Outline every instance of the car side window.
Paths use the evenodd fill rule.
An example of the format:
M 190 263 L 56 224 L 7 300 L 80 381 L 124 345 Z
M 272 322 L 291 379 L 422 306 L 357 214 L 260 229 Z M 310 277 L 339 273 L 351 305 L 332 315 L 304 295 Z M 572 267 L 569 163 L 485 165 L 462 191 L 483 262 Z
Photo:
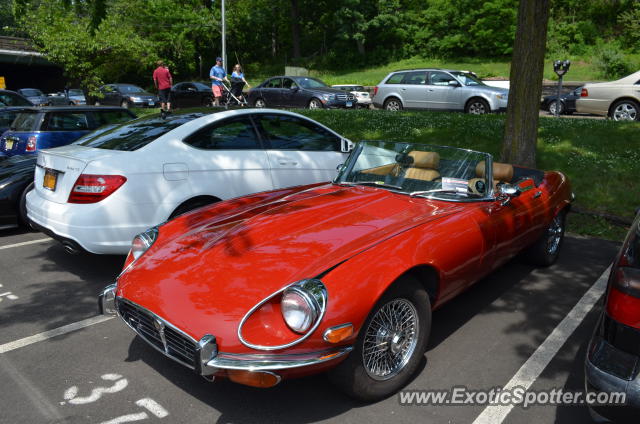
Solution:
M 210 150 L 249 150 L 262 149 L 261 145 L 252 123 L 249 118 L 237 118 L 215 123 L 203 128 L 188 136 L 183 142 L 195 148 Z
M 403 73 L 397 73 L 390 76 L 385 83 L 386 84 L 401 84 L 403 79 L 406 73 L 402 72 Z
M 407 72 L 404 77 L 401 84 L 420 85 L 426 84 L 427 77 L 427 74 L 424 70 L 420 72 Z
M 309 121 L 303 120 L 292 116 L 282 115 L 258 115 L 257 118 L 264 135 L 269 144 L 268 148 L 280 150 L 328 151 L 340 151 L 341 147 L 341 141 L 339 137 L 325 129 Z
M 42 129 L 44 131 L 75 131 L 88 130 L 89 126 L 86 113 L 60 112 L 51 112 L 49 115 L 47 120 Z
M 282 87 L 282 79 L 280 78 L 274 78 L 266 83 L 264 87 L 265 88 L 278 88 L 278 89 Z
M 430 85 L 444 86 L 448 86 L 450 80 L 451 81 L 456 81 L 454 77 L 447 73 L 438 71 L 433 71 L 435 72 L 430 72 Z
M 283 88 L 287 89 L 296 88 L 297 88 L 297 84 L 292 79 L 286 78 L 283 81 Z

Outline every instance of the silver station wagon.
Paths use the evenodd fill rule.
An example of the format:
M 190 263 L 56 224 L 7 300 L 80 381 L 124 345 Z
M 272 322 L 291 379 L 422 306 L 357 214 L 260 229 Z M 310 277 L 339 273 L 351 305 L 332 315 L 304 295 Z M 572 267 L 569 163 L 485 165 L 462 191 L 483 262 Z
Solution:
M 374 90 L 373 103 L 375 107 L 390 110 L 413 109 L 426 109 L 462 111 L 473 114 L 482 114 L 494 112 L 501 112 L 506 110 L 508 98 L 508 89 L 489 86 L 485 84 L 473 73 L 466 71 L 435 69 L 416 69 L 390 72 Z

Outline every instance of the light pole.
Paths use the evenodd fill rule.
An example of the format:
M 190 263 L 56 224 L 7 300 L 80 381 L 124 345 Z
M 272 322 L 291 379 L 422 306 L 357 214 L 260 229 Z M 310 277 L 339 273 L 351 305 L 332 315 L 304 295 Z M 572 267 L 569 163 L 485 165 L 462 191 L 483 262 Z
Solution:
M 222 54 L 223 64 L 222 66 L 226 73 L 227 58 L 226 51 L 226 34 L 225 11 L 225 0 L 221 0 L 221 10 L 222 32 Z
M 553 64 L 554 71 L 559 77 L 558 89 L 557 90 L 556 106 L 554 115 L 558 118 L 559 114 L 561 105 L 561 91 L 563 79 L 563 75 L 569 70 L 570 64 L 570 60 L 559 61 L 561 60 L 556 60 Z

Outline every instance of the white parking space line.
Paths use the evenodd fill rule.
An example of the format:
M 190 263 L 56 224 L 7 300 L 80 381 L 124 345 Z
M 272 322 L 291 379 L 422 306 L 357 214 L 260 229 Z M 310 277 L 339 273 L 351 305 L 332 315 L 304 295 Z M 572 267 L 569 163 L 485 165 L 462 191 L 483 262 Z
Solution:
M 74 331 L 93 325 L 112 319 L 114 316 L 108 316 L 100 315 L 60 327 L 11 342 L 0 345 L 0 354 L 4 353 L 26 346 Z
M 45 242 L 49 241 L 53 241 L 53 239 L 51 238 L 44 238 L 42 239 L 38 239 L 30 241 L 17 243 L 3 246 L 0 246 L 0 250 L 11 249 L 9 248 L 19 247 L 23 246 L 28 245 Z
M 518 386 L 528 390 L 555 356 L 564 344 L 584 319 L 605 292 L 609 273 L 611 267 L 608 267 L 567 315 L 521 367 L 502 390 L 505 391 L 512 390 Z M 491 405 L 486 407 L 478 417 L 474 420 L 473 424 L 501 424 L 515 405 L 509 405 Z

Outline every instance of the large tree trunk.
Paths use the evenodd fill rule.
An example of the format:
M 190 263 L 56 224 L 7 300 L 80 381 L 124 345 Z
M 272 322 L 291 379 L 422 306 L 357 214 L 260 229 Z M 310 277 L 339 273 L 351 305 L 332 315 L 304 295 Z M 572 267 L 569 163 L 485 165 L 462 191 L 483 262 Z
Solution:
M 293 58 L 294 59 L 299 59 L 301 55 L 300 48 L 300 36 L 299 13 L 298 0 L 291 0 L 291 7 L 292 29 Z
M 501 159 L 504 162 L 530 167 L 536 167 L 536 147 L 540 99 L 542 88 L 542 83 L 549 11 L 549 0 L 520 0 L 517 26 L 510 73 L 510 88 Z

